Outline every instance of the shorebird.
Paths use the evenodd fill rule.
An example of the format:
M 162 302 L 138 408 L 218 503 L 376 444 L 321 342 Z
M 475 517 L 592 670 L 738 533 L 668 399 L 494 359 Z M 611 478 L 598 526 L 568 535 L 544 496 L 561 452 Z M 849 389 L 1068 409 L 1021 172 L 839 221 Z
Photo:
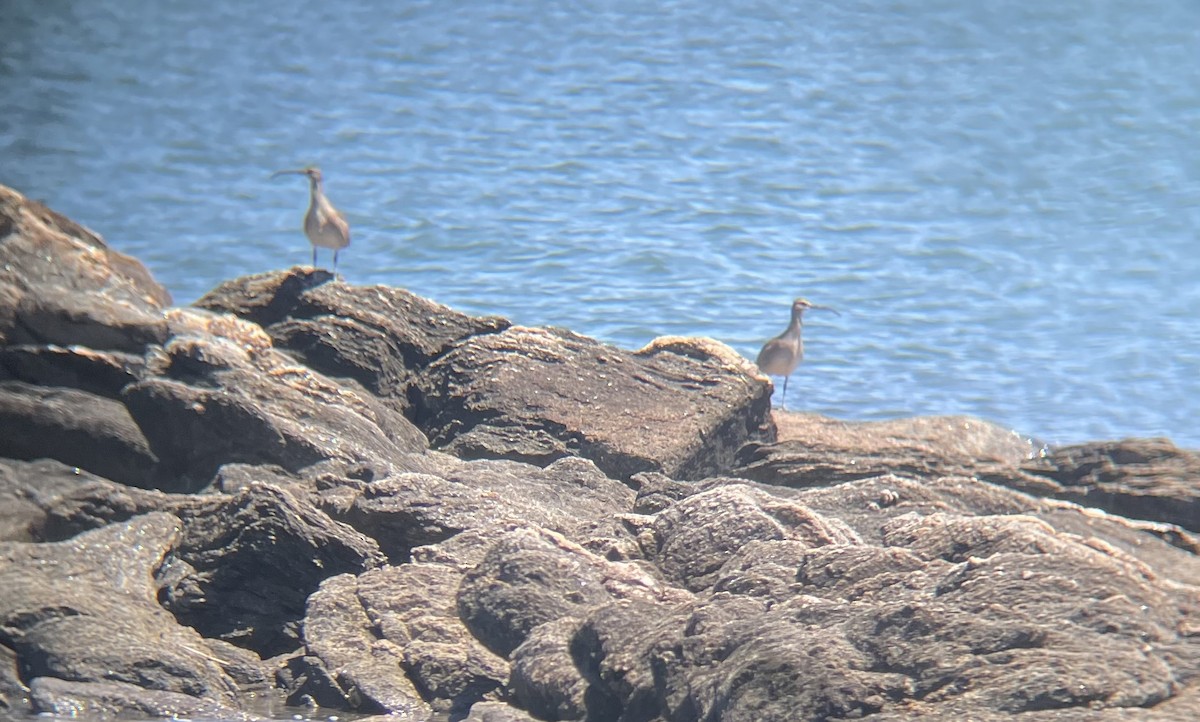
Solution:
M 313 267 L 317 265 L 317 247 L 333 249 L 333 271 L 336 277 L 338 251 L 348 246 L 350 242 L 350 230 L 349 225 L 343 216 L 330 202 L 324 194 L 321 170 L 312 166 L 297 170 L 281 170 L 272 174 L 271 179 L 286 174 L 298 174 L 307 176 L 310 183 L 310 204 L 304 219 L 305 233 L 313 247 Z
M 788 379 L 795 370 L 803 358 L 802 317 L 804 311 L 811 308 L 829 310 L 839 315 L 837 311 L 829 307 L 814 304 L 803 298 L 796 298 L 791 306 L 791 320 L 786 330 L 765 344 L 758 355 L 756 361 L 757 367 L 767 375 L 782 376 L 784 380 L 781 407 L 786 409 L 786 394 Z

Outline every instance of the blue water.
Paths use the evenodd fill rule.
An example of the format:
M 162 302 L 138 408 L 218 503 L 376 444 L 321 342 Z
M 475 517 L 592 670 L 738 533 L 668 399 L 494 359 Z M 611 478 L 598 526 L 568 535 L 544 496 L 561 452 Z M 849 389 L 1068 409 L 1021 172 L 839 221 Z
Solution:
M 239 2 L 4 0 L 0 47 L 0 181 L 54 206 L 144 261 L 180 302 L 190 302 L 224 278 L 309 262 L 309 248 L 299 228 L 308 197 L 302 177 L 267 178 L 272 170 L 315 163 L 325 170 L 327 192 L 354 226 L 353 244 L 339 259 L 348 282 L 398 285 L 468 312 L 502 314 L 527 325 L 560 325 L 630 348 L 663 334 L 711 335 L 748 356 L 786 324 L 789 302 L 797 294 L 840 309 L 842 316 L 811 311 L 805 330 L 808 357 L 789 387 L 789 406 L 849 419 L 956 413 L 977 414 L 1049 443 L 1158 434 L 1200 448 L 1200 142 L 1200 4 L 1192 0 L 1000 0 L 851 0 L 835 3 L 678 0 L 589 2 Z

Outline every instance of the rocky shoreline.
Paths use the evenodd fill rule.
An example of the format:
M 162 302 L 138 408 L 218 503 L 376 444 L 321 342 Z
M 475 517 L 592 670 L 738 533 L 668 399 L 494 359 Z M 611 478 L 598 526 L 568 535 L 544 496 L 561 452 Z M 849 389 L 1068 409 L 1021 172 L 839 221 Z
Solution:
M 11 189 L 0 190 L 0 714 L 255 719 L 266 701 L 412 719 L 637 721 L 851 719 L 1200 720 L 1200 455 L 1159 439 L 1133 439 L 1042 451 L 994 424 L 957 416 L 856 424 L 770 410 L 770 382 L 732 350 L 712 340 L 668 337 L 631 352 L 561 329 L 519 327 L 497 317 L 472 317 L 395 288 L 350 286 L 319 270 L 299 268 L 230 280 L 190 307 L 176 307 L 139 261 L 112 250 L 95 234 Z

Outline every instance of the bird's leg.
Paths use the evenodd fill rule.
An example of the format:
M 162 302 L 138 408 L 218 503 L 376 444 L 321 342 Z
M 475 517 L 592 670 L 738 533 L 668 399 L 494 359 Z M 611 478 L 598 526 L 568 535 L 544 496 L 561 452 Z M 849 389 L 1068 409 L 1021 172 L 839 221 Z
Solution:
M 335 249 L 333 255 L 333 272 L 335 279 L 337 275 L 337 267 L 338 251 L 339 250 Z
M 312 267 L 316 269 L 317 261 L 317 250 L 315 244 L 312 249 Z
M 781 410 L 786 410 L 786 395 L 787 387 L 789 376 L 784 376 L 784 381 L 782 397 L 781 402 Z

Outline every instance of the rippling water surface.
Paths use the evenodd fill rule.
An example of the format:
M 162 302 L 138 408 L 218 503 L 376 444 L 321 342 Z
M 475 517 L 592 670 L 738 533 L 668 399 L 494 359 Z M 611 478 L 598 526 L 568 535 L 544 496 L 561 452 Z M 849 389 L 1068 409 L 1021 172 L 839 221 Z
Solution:
M 307 200 L 303 178 L 267 179 L 272 170 L 315 163 L 324 169 L 328 194 L 354 225 L 354 244 L 340 259 L 348 282 L 398 285 L 469 312 L 498 313 L 528 325 L 561 325 L 630 348 L 667 333 L 712 336 L 749 355 L 786 324 L 790 300 L 799 294 L 840 309 L 842 316 L 812 312 L 805 328 L 808 358 L 788 389 L 790 406 L 850 419 L 949 413 L 977 414 L 1053 444 L 1132 435 L 1168 435 L 1184 446 L 1200 447 L 1200 143 L 1200 5 L 1191 0 L 1003 0 L 996 2 L 857 0 L 835 3 L 675 0 L 656 2 L 296 2 L 270 6 L 239 2 L 6 0 L 0 49 L 0 180 L 98 230 L 113 246 L 141 258 L 183 303 L 231 276 L 309 262 L 300 222 Z

